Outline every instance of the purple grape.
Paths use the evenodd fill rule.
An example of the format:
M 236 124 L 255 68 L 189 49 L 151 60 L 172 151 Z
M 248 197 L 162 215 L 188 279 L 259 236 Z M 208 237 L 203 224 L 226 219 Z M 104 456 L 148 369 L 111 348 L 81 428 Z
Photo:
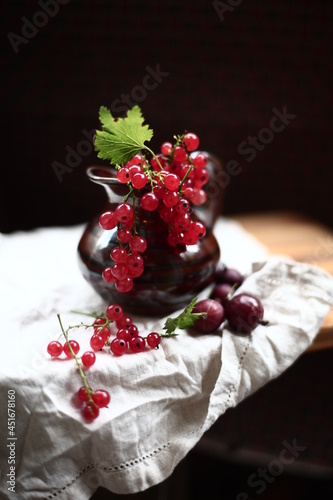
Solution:
M 245 293 L 240 293 L 240 294 L 233 296 L 230 301 L 227 301 L 225 308 L 225 315 L 231 328 L 237 333 L 248 334 L 256 328 L 263 318 L 264 313 L 264 309 L 262 304 L 258 298 L 252 295 Z
M 241 273 L 235 269 L 226 267 L 222 268 L 221 268 L 216 271 L 215 280 L 217 284 L 221 283 L 225 283 L 230 285 L 232 286 L 236 284 L 239 286 L 242 284 L 245 278 L 244 277 Z
M 218 302 L 212 299 L 206 299 L 204 300 L 198 301 L 193 310 L 194 313 L 204 312 L 207 313 L 206 316 L 202 316 L 195 322 L 194 327 L 197 330 L 202 333 L 211 333 L 215 331 L 220 326 L 224 319 L 225 315 L 223 306 Z
M 212 291 L 210 298 L 215 300 L 219 302 L 224 306 L 225 306 L 227 300 L 227 296 L 230 294 L 233 295 L 234 290 L 232 286 L 229 284 L 225 283 L 216 284 Z

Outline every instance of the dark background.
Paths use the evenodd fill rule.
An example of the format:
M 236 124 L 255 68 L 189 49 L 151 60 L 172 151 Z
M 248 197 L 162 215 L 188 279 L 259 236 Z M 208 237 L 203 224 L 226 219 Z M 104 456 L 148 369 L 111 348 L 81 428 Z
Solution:
M 76 150 L 85 137 L 82 131 L 98 128 L 99 105 L 109 106 L 124 93 L 129 94 L 145 80 L 147 66 L 169 74 L 139 102 L 147 121 L 155 131 L 152 147 L 157 150 L 163 141 L 186 129 L 199 133 L 202 148 L 216 154 L 226 163 L 231 160 L 239 162 L 242 172 L 231 178 L 226 191 L 223 212 L 227 216 L 238 213 L 282 209 L 297 210 L 333 226 L 333 173 L 331 157 L 332 105 L 332 44 L 333 2 L 321 0 L 264 0 L 224 1 L 225 5 L 235 5 L 228 10 L 217 12 L 212 1 L 80 1 L 70 0 L 24 43 L 17 42 L 17 54 L 8 37 L 22 36 L 26 19 L 44 23 L 36 14 L 42 10 L 37 1 L 12 1 L 1 1 L 2 121 L 2 136 L 0 188 L 0 231 L 6 233 L 43 226 L 68 225 L 84 222 L 100 211 L 105 201 L 104 189 L 89 182 L 85 173 L 86 167 L 98 163 L 95 152 L 81 156 L 79 164 L 59 180 L 52 167 L 54 161 L 66 165 L 67 147 Z M 286 374 L 221 418 L 212 430 L 215 443 L 251 448 L 255 451 L 279 453 L 283 439 L 297 439 L 308 448 L 298 462 L 332 467 L 332 407 L 325 384 L 332 362 L 332 351 L 318 355 L 308 354 Z M 241 490 L 257 498 L 246 482 L 261 463 L 235 464 L 228 455 L 215 456 L 199 447 L 189 454 L 184 465 L 188 475 L 189 498 L 235 498 Z M 308 499 L 326 498 L 324 491 L 332 492 L 332 480 L 307 473 L 291 471 L 277 479 L 260 498 Z M 250 162 L 238 150 L 239 145 L 269 125 L 275 107 L 281 112 L 284 106 L 296 117 Z M 184 463 L 169 484 L 172 498 L 187 498 L 181 489 Z M 96 498 L 111 498 L 110 493 L 99 491 Z M 151 498 L 158 498 L 154 489 Z
M 63 174 L 60 183 L 52 167 L 54 160 L 65 165 L 68 145 L 75 150 L 84 138 L 82 131 L 98 128 L 98 110 L 101 104 L 109 106 L 124 93 L 131 94 L 136 86 L 141 86 L 149 66 L 169 74 L 139 102 L 147 121 L 156 132 L 152 144 L 157 150 L 162 142 L 187 129 L 197 132 L 201 140 L 201 147 L 216 154 L 225 162 L 237 160 L 243 171 L 231 178 L 225 195 L 224 214 L 294 208 L 332 226 L 333 212 L 331 149 L 332 27 L 333 7 L 330 1 L 262 1 L 256 0 L 230 1 L 228 11 L 212 1 L 177 2 L 173 0 L 156 2 L 140 1 L 67 1 L 56 15 L 36 16 L 42 10 L 37 1 L 2 2 L 2 88 L 3 144 L 1 154 L 0 231 L 5 232 L 42 226 L 67 225 L 86 221 L 101 209 L 105 199 L 103 189 L 88 182 L 85 172 L 86 167 L 98 162 L 94 151 L 79 158 L 80 165 Z M 238 151 L 239 144 L 269 125 L 275 108 L 281 111 L 284 106 L 297 117 L 258 152 L 252 162 Z M 24 43 L 15 36 L 24 36 L 26 19 L 41 25 Z

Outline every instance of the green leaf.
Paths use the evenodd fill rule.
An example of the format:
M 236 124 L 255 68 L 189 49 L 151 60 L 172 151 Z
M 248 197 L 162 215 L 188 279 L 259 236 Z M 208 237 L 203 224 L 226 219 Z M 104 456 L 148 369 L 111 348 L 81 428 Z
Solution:
M 201 317 L 207 314 L 203 312 L 201 313 L 192 313 L 193 309 L 197 301 L 197 296 L 191 302 L 185 309 L 184 311 L 180 313 L 177 317 L 173 318 L 168 318 L 165 322 L 163 328 L 169 335 L 177 329 L 177 328 L 182 329 L 186 329 L 194 325 L 197 320 Z
M 140 107 L 136 106 L 129 110 L 124 118 L 114 118 L 111 113 L 106 107 L 102 106 L 99 111 L 99 116 L 103 130 L 97 130 L 94 143 L 96 151 L 98 151 L 98 157 L 102 159 L 108 159 L 113 164 L 123 164 L 130 160 L 134 155 L 139 153 L 144 149 L 149 149 L 145 145 L 145 141 L 150 141 L 153 135 L 153 131 L 148 125 L 144 125 L 144 119 Z
M 114 119 L 109 109 L 104 106 L 101 106 L 99 112 L 99 118 L 102 125 L 103 130 L 112 130 L 112 127 Z

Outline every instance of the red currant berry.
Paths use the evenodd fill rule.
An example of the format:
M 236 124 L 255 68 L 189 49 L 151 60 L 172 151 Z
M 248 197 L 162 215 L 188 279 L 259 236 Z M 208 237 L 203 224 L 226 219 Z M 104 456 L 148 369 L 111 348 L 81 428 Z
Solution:
M 108 391 L 100 389 L 101 390 L 96 390 L 92 395 L 92 399 L 96 405 L 100 408 L 106 407 L 109 403 L 111 398 L 110 397 L 110 393 L 109 395 Z
M 110 330 L 109 326 L 106 326 L 102 327 L 95 327 L 94 332 L 94 334 L 96 334 L 102 337 L 105 343 L 110 335 Z
M 136 353 L 143 351 L 145 349 L 145 345 L 146 343 L 144 338 L 140 336 L 139 336 L 132 338 L 129 342 L 129 346 L 132 351 Z
M 136 165 L 142 166 L 143 160 L 142 156 L 140 154 L 136 154 L 128 163 L 129 163 L 129 166 Z
M 123 311 L 122 307 L 118 304 L 111 304 L 107 307 L 106 311 L 106 315 L 109 320 L 118 322 L 123 316 Z
M 145 193 L 142 197 L 140 201 L 140 204 L 143 209 L 149 211 L 154 211 L 158 208 L 159 204 L 159 201 L 157 197 L 153 192 L 148 192 L 150 193 Z
M 202 169 L 200 170 L 196 170 L 194 175 L 195 187 L 199 188 L 206 184 L 207 183 L 209 179 L 209 175 L 206 169 Z
M 113 283 L 115 280 L 115 278 L 112 273 L 112 267 L 108 267 L 104 269 L 102 273 L 102 276 L 105 282 L 109 283 Z
M 198 241 L 199 238 L 198 237 L 196 234 L 192 233 L 187 229 L 183 234 L 183 243 L 186 245 L 195 245 Z
M 161 337 L 158 333 L 154 332 L 152 332 L 148 334 L 147 339 L 147 344 L 150 346 L 148 347 L 154 348 L 158 347 L 161 341 Z
M 126 259 L 127 255 L 127 251 L 122 247 L 115 247 L 111 250 L 110 255 L 111 258 L 114 262 L 119 263 L 123 263 Z
M 118 329 L 116 336 L 119 339 L 126 341 L 130 340 L 130 335 L 129 337 L 128 330 L 125 328 L 120 328 L 122 329 Z
M 183 242 L 183 237 L 181 233 L 176 230 L 171 230 L 168 234 L 167 240 L 170 246 L 175 247 L 181 245 Z
M 205 168 L 208 162 L 208 159 L 206 155 L 202 153 L 198 153 L 192 159 L 194 165 L 199 169 Z
M 164 142 L 161 146 L 161 153 L 165 156 L 169 156 L 171 154 L 172 150 L 172 144 L 169 142 Z
M 206 229 L 204 225 L 200 222 L 196 221 L 192 223 L 188 229 L 188 231 L 192 234 L 197 236 L 198 238 L 199 239 L 204 237 L 206 233 Z
M 90 367 L 95 363 L 96 357 L 95 353 L 91 351 L 88 351 L 84 353 L 81 358 L 82 362 L 82 364 L 86 367 Z
M 192 168 L 189 164 L 185 163 L 180 163 L 182 164 L 178 164 L 178 174 L 181 179 L 182 179 L 186 176 L 187 180 L 189 177 L 190 172 L 191 174 Z
M 127 350 L 127 344 L 126 340 L 116 337 L 118 338 L 113 339 L 110 345 L 110 349 L 113 354 L 117 356 L 120 356 L 124 354 Z
M 115 284 L 116 290 L 122 293 L 125 293 L 129 291 L 133 288 L 133 281 L 131 277 L 129 276 L 127 276 L 127 277 L 121 280 L 116 280 Z
M 177 175 L 180 179 L 180 174 L 183 164 L 178 163 L 176 162 L 172 162 L 172 163 L 166 166 L 165 169 L 167 172 Z
M 100 317 L 98 318 L 96 318 L 93 324 L 95 326 L 93 327 L 104 325 L 106 324 L 106 320 L 104 318 Z
M 179 200 L 179 196 L 177 192 L 175 191 L 167 191 L 164 196 L 163 199 L 163 203 L 168 207 L 173 207 L 177 204 Z
M 130 230 L 126 228 L 122 228 L 117 231 L 117 237 L 120 242 L 121 243 L 125 244 L 129 242 L 132 238 L 132 234 Z
M 96 419 L 99 415 L 99 407 L 94 404 L 85 404 L 82 411 L 84 417 L 87 422 L 91 422 Z
M 115 263 L 112 268 L 112 274 L 116 279 L 117 280 L 124 280 L 128 275 L 128 268 L 126 263 Z
M 184 199 L 180 199 L 176 205 L 175 206 L 176 211 L 179 213 L 184 214 L 188 212 L 189 212 L 190 207 L 190 203 L 188 200 Z
M 78 391 L 78 396 L 81 401 L 86 402 L 87 402 L 89 398 L 88 395 L 88 391 L 86 387 L 84 386 L 82 386 Z M 91 392 L 91 388 L 89 388 L 90 390 Z
M 153 157 L 150 162 L 151 166 L 152 167 L 154 171 L 159 172 L 164 168 L 164 159 L 163 155 L 157 155 L 157 159 Z
M 91 348 L 95 351 L 99 351 L 104 347 L 105 343 L 105 341 L 102 336 L 101 336 L 97 334 L 93 334 L 91 338 L 90 339 L 90 344 Z
M 162 200 L 164 196 L 165 192 L 165 188 L 164 187 L 162 184 L 158 184 L 153 187 L 153 193 L 156 197 L 158 200 Z
M 194 189 L 191 187 L 186 186 L 183 191 L 182 190 L 184 196 L 188 199 L 192 199 L 195 193 L 194 194 Z
M 183 138 L 183 142 L 188 152 L 195 151 L 199 146 L 199 139 L 197 135 L 193 133 L 189 132 L 190 133 L 186 133 Z
M 191 222 L 191 218 L 189 214 L 187 213 L 181 214 L 183 213 L 179 213 L 175 216 L 174 221 L 174 226 L 178 231 L 182 231 L 186 229 L 190 226 Z
M 187 158 L 187 154 L 185 149 L 181 146 L 176 146 L 174 151 L 174 155 L 173 157 L 175 161 L 180 162 L 184 162 Z
M 130 247 L 133 252 L 137 252 L 141 253 L 145 252 L 145 251 L 147 247 L 147 242 L 145 238 L 141 236 L 137 235 L 135 237 L 134 235 L 132 239 L 130 242 Z
M 124 184 L 130 181 L 130 177 L 129 168 L 125 167 L 120 168 L 117 173 L 117 178 L 120 182 Z
M 135 174 L 139 173 L 143 173 L 143 170 L 141 166 L 136 164 L 134 164 L 129 167 L 130 178 L 132 182 L 132 180 Z
M 134 218 L 133 207 L 127 203 L 121 203 L 116 207 L 115 212 L 115 214 L 119 222 L 125 223 L 130 221 Z
M 63 347 L 61 343 L 57 341 L 52 341 L 48 344 L 47 348 L 47 352 L 53 357 L 58 357 L 62 354 L 63 350 Z
M 205 203 L 207 199 L 207 197 L 206 192 L 202 189 L 194 188 L 194 193 L 192 198 L 191 199 L 192 204 L 196 206 L 199 206 Z
M 136 278 L 140 276 L 144 271 L 144 265 L 142 256 L 138 254 L 130 254 L 127 259 L 127 263 L 129 275 L 133 278 Z
M 137 172 L 137 173 L 132 176 L 134 177 L 131 177 L 131 181 L 134 188 L 137 189 L 141 189 L 147 184 L 148 180 L 147 176 L 143 173 L 141 172 Z
M 125 314 L 123 314 L 123 316 L 118 320 L 116 320 L 116 325 L 118 329 L 125 328 L 127 328 L 134 323 L 132 319 L 129 315 Z
M 123 222 L 124 227 L 127 229 L 132 229 L 134 222 L 134 214 L 133 217 L 129 219 L 125 222 Z
M 117 226 L 118 222 L 118 219 L 114 211 L 108 211 L 103 213 L 102 213 L 99 218 L 99 223 L 101 227 L 105 230 L 110 230 Z
M 139 333 L 138 329 L 136 325 L 132 324 L 125 330 L 127 330 L 128 338 L 127 340 L 130 340 L 132 338 L 138 337 Z
M 79 352 L 80 347 L 77 341 L 74 340 L 70 340 L 69 343 L 75 355 Z M 69 357 L 69 358 L 73 356 L 71 352 L 67 343 L 66 341 L 63 346 L 63 350 L 67 357 Z
M 175 215 L 175 211 L 173 207 L 169 207 L 164 204 L 165 203 L 160 203 L 158 208 L 158 212 L 162 220 L 168 224 L 173 221 L 174 215 Z
M 169 173 L 169 174 L 165 176 L 164 180 L 164 184 L 166 188 L 172 191 L 177 191 L 179 187 L 180 181 L 179 176 L 173 173 Z

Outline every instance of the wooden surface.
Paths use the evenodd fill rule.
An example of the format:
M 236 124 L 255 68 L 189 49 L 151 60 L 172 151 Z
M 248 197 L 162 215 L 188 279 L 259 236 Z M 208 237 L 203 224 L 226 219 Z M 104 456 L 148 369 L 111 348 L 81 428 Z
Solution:
M 257 238 L 262 243 L 267 247 L 270 253 L 287 255 L 298 261 L 312 264 L 322 268 L 333 275 L 333 230 L 326 226 L 322 225 L 315 221 L 296 213 L 288 212 L 272 212 L 274 213 L 238 215 L 231 218 L 238 221 L 246 230 Z M 311 351 L 315 350 L 333 348 L 333 307 L 326 317 L 322 326 L 313 344 L 309 349 Z

